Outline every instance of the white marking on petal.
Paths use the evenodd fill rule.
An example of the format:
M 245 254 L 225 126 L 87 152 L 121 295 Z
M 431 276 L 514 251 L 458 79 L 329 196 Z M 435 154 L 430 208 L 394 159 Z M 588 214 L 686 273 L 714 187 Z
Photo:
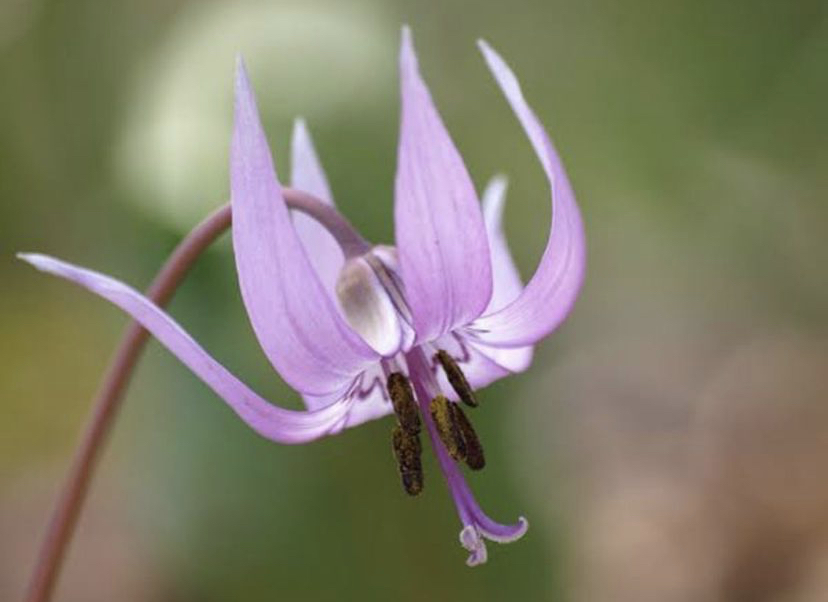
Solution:
M 350 326 L 367 343 L 382 356 L 389 357 L 398 351 L 402 342 L 403 335 L 397 310 L 374 270 L 365 259 L 360 257 L 346 262 L 336 283 L 336 291 L 340 306 Z

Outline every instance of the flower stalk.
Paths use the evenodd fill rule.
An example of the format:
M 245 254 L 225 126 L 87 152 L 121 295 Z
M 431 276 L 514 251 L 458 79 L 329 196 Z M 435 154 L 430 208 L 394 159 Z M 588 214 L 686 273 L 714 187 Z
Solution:
M 48 602 L 51 598 L 94 473 L 108 435 L 113 425 L 134 369 L 149 338 L 149 332 L 133 320 L 125 331 L 108 367 L 92 405 L 91 411 L 64 483 L 51 515 L 24 598 L 25 602 Z M 231 227 L 231 205 L 227 203 L 213 212 L 189 233 L 174 250 L 146 292 L 146 297 L 160 307 L 164 307 L 170 300 L 200 255 L 222 234 Z M 323 225 L 336 239 L 346 257 L 363 253 L 368 246 L 342 215 L 312 195 L 298 190 L 286 188 L 282 191 L 288 207 L 307 215 Z

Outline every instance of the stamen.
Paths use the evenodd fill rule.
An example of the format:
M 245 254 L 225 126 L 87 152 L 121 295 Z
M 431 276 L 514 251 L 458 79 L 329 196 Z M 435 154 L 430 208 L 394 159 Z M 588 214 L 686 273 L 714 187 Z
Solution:
M 401 373 L 397 372 L 393 372 L 388 376 L 387 383 L 388 392 L 391 399 L 395 414 L 402 429 L 410 435 L 418 435 L 421 429 L 421 423 L 416 401 L 411 385 L 407 377 Z
M 473 470 L 482 470 L 485 466 L 485 459 L 483 449 L 478 437 L 470 421 L 462 409 L 458 404 L 451 404 L 456 424 L 461 433 L 466 452 L 465 457 L 465 461 L 468 467 Z
M 466 457 L 466 447 L 461 429 L 457 421 L 457 415 L 453 408 L 456 404 L 448 401 L 445 396 L 439 395 L 431 401 L 429 408 L 439 436 L 450 455 L 456 461 L 463 461 Z
M 443 350 L 438 350 L 434 357 L 441 365 L 451 386 L 457 394 L 460 400 L 470 407 L 478 407 L 478 402 L 472 389 L 459 366 L 455 361 L 450 354 Z
M 403 487 L 407 494 L 415 496 L 422 492 L 424 479 L 421 459 L 422 449 L 419 435 L 407 433 L 401 426 L 396 425 L 392 432 L 393 451 L 396 459 Z

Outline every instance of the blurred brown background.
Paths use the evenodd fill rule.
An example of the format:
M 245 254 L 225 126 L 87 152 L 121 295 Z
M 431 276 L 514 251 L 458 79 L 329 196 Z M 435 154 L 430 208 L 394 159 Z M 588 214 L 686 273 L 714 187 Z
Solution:
M 390 241 L 397 119 L 396 57 L 400 24 L 412 25 L 425 77 L 479 187 L 496 171 L 511 178 L 505 226 L 524 277 L 529 277 L 544 245 L 549 206 L 542 172 L 473 45 L 482 35 L 506 56 L 559 146 L 584 211 L 589 239 L 589 276 L 570 322 L 540 347 L 533 369 L 482 392 L 485 410 L 478 418 L 491 465 L 471 483 L 490 514 L 505 521 L 526 513 L 532 525 L 525 540 L 507 547 L 491 546 L 488 566 L 469 571 L 457 541 L 457 518 L 431 459 L 422 498 L 406 499 L 398 484 L 384 420 L 313 445 L 287 448 L 260 440 L 168 354 L 153 344 L 140 367 L 94 486 L 56 599 L 65 601 L 464 600 L 814 602 L 828 599 L 828 398 L 826 185 L 828 181 L 828 5 L 814 1 L 547 2 L 340 2 L 0 0 L 0 600 L 16 600 L 100 375 L 126 320 L 118 311 L 75 287 L 44 276 L 13 259 L 14 251 L 38 249 L 144 286 L 185 230 L 226 198 L 234 55 L 245 54 L 281 174 L 286 175 L 291 119 L 306 116 L 341 208 L 371 239 Z M 240 303 L 227 240 L 204 257 L 170 310 L 214 354 L 269 398 L 298 407 L 298 398 L 275 377 L 254 342 Z

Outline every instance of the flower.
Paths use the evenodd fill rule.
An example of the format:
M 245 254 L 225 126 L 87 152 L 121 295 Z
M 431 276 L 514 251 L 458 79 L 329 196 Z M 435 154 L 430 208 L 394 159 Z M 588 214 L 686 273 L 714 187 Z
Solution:
M 405 491 L 416 495 L 423 487 L 420 434 L 423 422 L 463 524 L 459 540 L 470 553 L 469 566 L 486 562 L 485 539 L 506 543 L 523 536 L 529 523 L 523 518 L 510 525 L 499 524 L 482 512 L 457 464 L 461 460 L 474 470 L 485 465 L 482 447 L 458 400 L 476 406 L 473 390 L 530 366 L 533 345 L 562 323 L 576 300 L 585 272 L 585 245 L 581 217 L 563 166 L 534 112 L 527 105 L 516 78 L 497 53 L 484 42 L 479 43 L 483 56 L 534 147 L 551 186 L 552 218 L 547 246 L 532 279 L 523 287 L 508 250 L 501 227 L 506 181 L 496 177 L 483 194 L 483 212 L 463 161 L 444 126 L 419 71 L 410 33 L 404 28 L 400 57 L 402 110 L 395 192 L 395 247 L 368 244 L 342 220 L 334 225 L 290 212 L 277 177 L 244 65 L 237 68 L 235 119 L 230 165 L 233 247 L 243 301 L 258 342 L 278 373 L 303 396 L 308 411 L 285 410 L 262 399 L 208 354 L 172 318 L 137 291 L 107 276 L 39 254 L 19 255 L 39 269 L 68 279 L 111 301 L 139 322 L 235 410 L 258 434 L 281 443 L 304 443 L 394 412 L 393 448 Z M 294 132 L 292 186 L 317 197 L 334 213 L 332 196 L 304 123 L 298 120 Z

